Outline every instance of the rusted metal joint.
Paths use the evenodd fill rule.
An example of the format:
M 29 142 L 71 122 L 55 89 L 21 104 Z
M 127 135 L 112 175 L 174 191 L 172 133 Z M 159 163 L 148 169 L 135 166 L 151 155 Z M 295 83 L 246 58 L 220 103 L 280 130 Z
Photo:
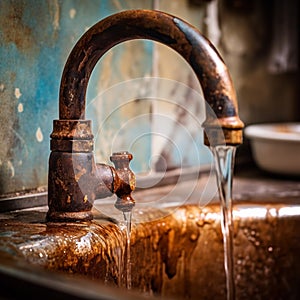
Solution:
M 117 196 L 117 200 L 115 204 L 116 208 L 124 212 L 130 212 L 135 204 L 134 198 L 133 200 L 131 193 L 135 188 L 135 183 L 136 181 L 134 173 L 129 169 L 129 164 L 132 159 L 132 155 L 126 151 L 124 152 L 120 152 L 114 153 L 109 159 L 114 163 L 116 172 L 114 183 L 114 192 Z
M 111 159 L 115 164 L 116 168 L 105 164 L 96 164 L 94 160 L 93 152 L 93 136 L 91 132 L 91 122 L 88 120 L 54 120 L 54 127 L 51 137 L 51 152 L 49 160 L 48 189 L 48 203 L 49 209 L 47 215 L 47 220 L 52 222 L 59 221 L 61 222 L 83 220 L 91 220 L 93 217 L 91 210 L 96 199 L 108 197 L 114 193 L 118 196 L 116 204 L 116 207 L 124 212 L 129 211 L 133 208 L 134 204 L 131 194 L 135 187 L 135 177 L 128 165 L 133 156 L 126 152 L 114 153 Z

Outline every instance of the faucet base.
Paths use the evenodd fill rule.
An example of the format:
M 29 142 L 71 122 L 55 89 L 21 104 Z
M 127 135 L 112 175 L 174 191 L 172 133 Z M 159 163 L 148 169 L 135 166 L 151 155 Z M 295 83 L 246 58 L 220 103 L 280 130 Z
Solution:
M 52 212 L 48 211 L 46 219 L 49 222 L 61 222 L 80 221 L 89 221 L 93 219 L 93 215 L 90 211 L 76 212 L 55 212 L 57 211 Z

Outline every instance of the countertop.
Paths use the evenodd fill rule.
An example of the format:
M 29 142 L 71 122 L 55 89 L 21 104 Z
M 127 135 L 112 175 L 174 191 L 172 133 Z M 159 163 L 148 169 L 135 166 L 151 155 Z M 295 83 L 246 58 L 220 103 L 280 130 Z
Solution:
M 240 201 L 249 201 L 258 202 L 269 201 L 279 202 L 284 201 L 284 203 L 289 202 L 300 204 L 300 178 L 285 177 L 266 173 L 252 165 L 248 166 L 244 166 L 235 170 L 233 180 L 232 195 L 233 203 Z M 163 203 L 166 205 L 171 202 L 179 202 L 183 204 L 190 203 L 198 203 L 202 206 L 214 201 L 218 201 L 219 195 L 217 190 L 216 177 L 214 172 L 206 172 L 198 174 L 190 175 L 189 180 L 180 180 L 180 176 L 171 184 L 150 189 L 139 189 L 133 194 L 137 203 L 143 202 L 156 204 Z

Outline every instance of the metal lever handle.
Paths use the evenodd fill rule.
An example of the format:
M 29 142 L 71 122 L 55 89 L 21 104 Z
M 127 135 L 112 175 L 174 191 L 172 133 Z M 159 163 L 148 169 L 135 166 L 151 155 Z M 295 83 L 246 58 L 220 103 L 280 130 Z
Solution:
M 130 168 L 129 165 L 133 157 L 129 152 L 125 151 L 123 152 L 119 152 L 113 153 L 110 159 L 114 164 L 117 175 L 114 179 L 114 192 L 117 196 L 117 200 L 115 204 L 115 207 L 123 212 L 130 212 L 135 205 L 135 201 L 130 194 L 134 191 L 136 183 L 135 175 Z

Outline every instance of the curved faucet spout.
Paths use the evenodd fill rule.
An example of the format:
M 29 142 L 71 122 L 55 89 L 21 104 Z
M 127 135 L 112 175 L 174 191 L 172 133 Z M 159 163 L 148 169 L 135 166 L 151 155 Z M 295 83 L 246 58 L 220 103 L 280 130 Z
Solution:
M 194 27 L 182 20 L 173 16 L 159 11 L 141 10 L 129 10 L 110 16 L 94 25 L 80 38 L 70 54 L 64 69 L 61 82 L 59 111 L 60 119 L 85 119 L 85 99 L 87 87 L 91 73 L 99 59 L 112 47 L 124 41 L 135 39 L 147 39 L 159 42 L 172 48 L 184 58 L 193 69 L 200 83 L 207 104 L 206 119 L 203 125 L 207 136 L 206 143 L 215 144 L 222 143 L 231 144 L 240 144 L 242 140 L 242 132 L 243 124 L 239 118 L 236 96 L 230 75 L 221 57 L 211 43 Z M 217 140 L 215 132 L 222 127 L 222 135 Z
M 134 205 L 131 193 L 135 187 L 135 178 L 129 167 L 129 163 L 132 158 L 131 154 L 126 152 L 117 152 L 110 158 L 115 164 L 115 168 L 101 164 L 97 166 L 94 161 L 93 150 L 93 137 L 90 120 L 85 120 L 86 92 L 90 76 L 97 62 L 110 48 L 124 41 L 135 39 L 147 39 L 159 42 L 170 47 L 180 54 L 193 69 L 201 85 L 206 102 L 206 119 L 203 125 L 205 129 L 205 144 L 210 145 L 228 144 L 235 145 L 242 143 L 242 132 L 243 124 L 239 118 L 235 91 L 227 68 L 219 54 L 206 38 L 194 27 L 182 20 L 173 16 L 159 11 L 141 10 L 129 10 L 110 16 L 91 27 L 80 39 L 74 47 L 69 56 L 62 75 L 60 90 L 59 109 L 59 120 L 54 120 L 51 138 L 51 152 L 49 160 L 48 191 L 48 202 L 49 210 L 47 216 L 48 221 L 88 220 L 92 218 L 91 210 L 95 199 L 106 197 L 114 193 L 119 197 L 115 206 L 124 212 L 130 211 Z

